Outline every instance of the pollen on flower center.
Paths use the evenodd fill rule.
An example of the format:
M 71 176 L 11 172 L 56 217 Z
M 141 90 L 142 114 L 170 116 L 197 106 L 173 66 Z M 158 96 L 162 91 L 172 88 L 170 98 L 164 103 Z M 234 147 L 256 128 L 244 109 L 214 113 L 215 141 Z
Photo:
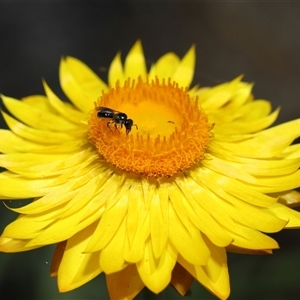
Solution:
M 171 176 L 187 169 L 203 158 L 207 144 L 211 136 L 210 131 L 212 127 L 208 122 L 206 114 L 199 108 L 197 99 L 192 99 L 189 95 L 187 89 L 180 88 L 177 83 L 170 81 L 166 82 L 157 79 L 152 81 L 139 79 L 135 82 L 128 79 L 122 87 L 117 83 L 115 87 L 110 87 L 108 92 L 103 92 L 90 115 L 88 124 L 89 128 L 89 139 L 96 147 L 99 153 L 106 161 L 123 170 L 148 177 L 158 178 Z M 119 119 L 130 120 L 134 121 L 129 125 Z M 127 114 L 124 119 L 124 115 L 119 113 Z M 109 108 L 108 112 L 104 108 Z

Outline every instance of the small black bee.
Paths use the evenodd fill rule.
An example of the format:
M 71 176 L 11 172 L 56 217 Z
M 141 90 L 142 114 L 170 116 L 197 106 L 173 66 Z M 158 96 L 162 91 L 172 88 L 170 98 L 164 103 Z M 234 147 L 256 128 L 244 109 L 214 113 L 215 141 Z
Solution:
M 107 126 L 111 131 L 111 124 L 115 124 L 114 125 L 117 130 L 117 124 L 120 124 L 121 128 L 124 126 L 126 130 L 126 134 L 128 134 L 131 130 L 134 125 L 138 130 L 138 128 L 137 124 L 134 124 L 132 119 L 128 119 L 126 114 L 122 112 L 117 111 L 110 108 L 104 107 L 96 107 L 97 111 L 97 117 L 100 118 L 106 119 L 110 119 L 112 120 L 107 122 Z

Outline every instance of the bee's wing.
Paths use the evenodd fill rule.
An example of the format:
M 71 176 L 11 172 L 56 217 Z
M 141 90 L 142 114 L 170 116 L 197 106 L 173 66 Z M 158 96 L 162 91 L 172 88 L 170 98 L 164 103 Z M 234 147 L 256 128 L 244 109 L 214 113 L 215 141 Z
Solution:
M 119 111 L 115 110 L 111 108 L 99 106 L 95 108 L 99 111 L 103 110 L 101 111 L 106 111 L 112 113 L 122 113 Z

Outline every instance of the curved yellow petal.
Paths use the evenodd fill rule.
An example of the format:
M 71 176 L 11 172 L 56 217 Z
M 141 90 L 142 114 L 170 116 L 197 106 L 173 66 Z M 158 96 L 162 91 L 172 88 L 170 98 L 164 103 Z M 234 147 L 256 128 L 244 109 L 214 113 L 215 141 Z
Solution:
M 107 274 L 118 272 L 124 269 L 127 265 L 124 259 L 123 252 L 126 236 L 126 222 L 123 218 L 123 220 L 113 237 L 110 241 L 100 252 L 100 257 L 99 262 L 102 270 Z
M 124 218 L 127 211 L 128 199 L 128 192 L 121 195 L 117 202 L 113 207 L 106 211 L 104 213 L 98 225 L 92 238 L 87 247 L 86 251 L 89 252 L 94 251 L 98 251 L 102 249 L 107 246 L 114 236 L 119 228 Z
M 219 134 L 225 134 L 229 135 L 236 134 L 242 134 L 253 133 L 259 131 L 268 127 L 272 124 L 274 123 L 277 118 L 279 113 L 279 109 L 277 109 L 271 114 L 267 116 L 257 119 L 252 119 L 247 121 L 243 120 L 238 120 L 226 123 L 220 124 L 218 121 L 214 127 L 214 132 L 218 133 Z
M 130 246 L 126 252 L 124 252 L 124 257 L 126 261 L 134 263 L 140 261 L 142 258 L 144 251 L 144 247 L 146 240 L 150 233 L 150 219 L 149 215 L 147 215 L 144 220 L 139 226 L 134 237 L 132 242 Z
M 205 205 L 209 198 L 206 191 L 200 188 L 191 178 L 185 178 L 185 180 L 176 180 L 176 182 L 184 194 L 186 199 L 183 199 L 183 203 L 189 218 L 193 224 L 211 240 L 216 245 L 221 247 L 226 246 L 232 242 L 232 238 L 226 232 L 218 223 L 216 219 L 222 224 L 222 219 L 226 224 L 234 222 L 230 219 L 225 215 L 223 210 L 219 213 L 225 218 L 214 218 L 214 215 L 210 212 L 213 210 L 218 216 L 219 207 L 214 206 L 214 202 Z M 175 210 L 179 212 L 179 209 Z
M 22 122 L 34 128 L 45 130 L 50 130 L 59 132 L 63 130 L 67 130 L 77 128 L 77 126 L 58 116 L 49 112 L 41 110 L 37 108 L 22 101 L 13 98 L 2 96 L 2 99 L 5 106 L 12 114 Z
M 42 196 L 52 191 L 52 190 L 56 189 L 57 179 L 55 178 L 34 179 L 30 178 L 23 178 L 18 175 L 12 174 L 8 172 L 2 172 L 0 175 L 0 197 L 3 199 L 25 199 Z
M 268 199 L 268 196 L 256 192 L 245 184 L 242 183 L 232 178 L 227 178 L 207 170 L 206 172 L 202 174 L 201 179 L 210 190 L 220 199 L 219 203 L 227 214 L 234 220 L 247 226 L 266 232 L 276 232 L 282 229 L 286 224 L 288 220 L 282 220 L 272 215 L 269 211 L 270 210 L 257 207 L 255 203 L 251 203 L 251 199 L 256 195 L 264 200 L 264 198 Z M 272 202 L 268 205 L 272 205 L 277 200 L 270 197 Z M 257 199 L 253 200 L 257 202 Z M 249 203 L 246 202 L 248 199 Z
M 289 207 L 296 207 L 300 205 L 300 192 L 294 190 L 290 191 L 287 191 L 273 195 L 280 198 L 279 199 L 278 202 L 285 205 Z
M 147 287 L 156 294 L 162 291 L 170 283 L 172 271 L 176 262 L 177 257 L 177 253 L 175 249 L 169 243 L 166 247 L 162 255 L 159 259 L 155 259 L 152 248 L 152 244 L 149 239 L 145 245 L 143 259 L 137 263 L 137 269 L 141 278 Z
M 211 255 L 208 260 L 207 264 L 204 266 L 196 266 L 189 263 L 183 258 L 180 255 L 178 258 L 178 262 L 197 280 L 206 288 L 220 299 L 228 299 L 230 292 L 230 287 L 228 270 L 226 252 L 224 248 L 220 248 L 213 245 L 207 238 L 205 242 L 206 242 L 209 248 Z
M 199 101 L 202 108 L 210 114 L 218 109 L 222 108 L 227 108 L 231 110 L 236 110 L 236 109 L 249 101 L 249 97 L 252 89 L 252 85 L 247 83 L 241 82 L 242 76 L 238 76 L 238 77 L 229 82 L 223 83 L 218 85 L 211 88 L 200 88 L 196 93 L 199 97 Z M 223 118 L 223 113 L 219 116 Z M 231 119 L 233 117 L 227 116 Z
M 109 85 L 114 86 L 118 80 L 121 86 L 122 86 L 126 78 L 125 77 L 125 76 L 121 59 L 121 55 L 122 54 L 118 53 L 113 60 L 109 68 L 108 73 L 108 81 Z
M 167 244 L 168 238 L 169 219 L 168 218 L 168 209 L 169 201 L 168 196 L 167 187 L 161 185 L 159 190 L 155 192 L 152 199 L 150 209 L 150 220 L 151 240 L 153 249 L 153 253 L 155 258 L 159 258 L 162 254 Z
M 59 144 L 50 145 L 46 145 L 27 140 L 22 138 L 10 131 L 6 130 L 0 129 L 0 140 L 5 140 L 5 143 L 0 143 L 0 152 L 5 153 L 44 153 L 42 154 L 49 153 L 64 153 L 73 152 L 81 148 L 85 144 L 79 139 L 66 142 Z
M 24 97 L 20 100 L 27 105 L 34 107 L 40 110 L 40 111 L 44 111 L 57 115 L 59 115 L 58 111 L 50 105 L 49 100 L 45 95 L 29 95 L 31 96 Z
M 230 161 L 221 159 L 209 154 L 207 154 L 206 159 L 202 161 L 203 166 L 204 166 L 209 169 L 220 173 L 225 176 L 235 178 L 245 182 L 256 184 L 259 182 L 256 178 L 247 172 L 241 165 L 235 164 Z
M 277 203 L 270 207 L 271 212 L 275 215 L 280 218 L 284 218 L 288 220 L 288 222 L 286 226 L 284 227 L 289 228 L 300 228 L 300 212 L 291 209 L 279 203 Z
M 55 251 L 53 255 L 50 271 L 50 276 L 53 277 L 57 277 L 58 273 L 58 270 L 63 257 L 67 242 L 68 241 L 64 241 L 59 243 L 56 245 Z
M 167 53 L 158 59 L 154 66 L 155 69 L 154 76 L 158 76 L 160 78 L 166 78 L 164 79 L 172 78 L 175 72 L 179 65 L 180 61 L 179 57 L 175 54 L 171 52 Z
M 254 122 L 254 125 L 263 123 L 268 121 L 266 120 L 262 122 L 260 119 L 263 119 L 271 113 L 271 105 L 269 101 L 263 100 L 257 100 L 245 103 L 244 105 L 238 108 L 230 106 L 232 94 L 228 92 L 220 96 L 224 96 L 223 103 L 227 105 L 220 107 L 216 109 L 212 109 L 208 107 L 206 110 L 209 115 L 210 122 L 215 123 L 221 126 L 225 123 L 225 126 L 230 127 L 228 125 L 233 121 L 233 126 L 237 127 L 236 123 L 241 126 L 245 123 L 250 122 Z M 224 130 L 224 135 L 229 133 Z M 220 108 L 223 112 L 220 116 Z M 219 99 L 216 99 L 216 102 L 219 102 Z M 276 112 L 274 115 L 276 116 Z
M 278 244 L 275 240 L 259 231 L 237 223 L 236 224 L 237 229 L 233 232 L 228 231 L 234 239 L 232 244 L 241 248 L 256 250 L 264 250 L 277 249 L 279 248 Z M 240 233 L 237 232 L 239 231 Z
M 257 133 L 254 137 L 245 141 L 238 143 L 226 143 L 222 142 L 219 146 L 223 148 L 227 149 L 236 155 L 244 157 L 260 159 L 258 158 L 270 158 L 274 157 L 278 155 L 290 145 L 294 140 L 300 136 L 300 118 L 265 130 Z M 212 141 L 216 144 L 220 144 L 217 141 Z
M 178 65 L 176 69 L 171 77 L 171 79 L 179 84 L 179 86 L 185 87 L 189 87 L 193 79 L 195 66 L 196 59 L 195 46 L 192 46 L 181 60 Z
M 28 245 L 30 246 L 43 245 L 47 245 L 56 243 L 71 238 L 73 234 L 73 227 L 79 223 L 83 218 L 83 214 L 84 215 L 87 208 L 85 206 L 83 209 L 69 217 L 57 221 L 53 224 L 46 228 L 42 231 L 38 233 L 38 235 L 31 240 Z M 64 227 L 64 230 L 59 230 Z
M 68 57 L 61 60 L 59 72 L 60 74 L 60 80 L 61 86 L 64 92 L 77 108 L 83 112 L 87 113 L 94 108 L 94 102 L 98 99 L 102 91 L 107 91 L 107 86 L 93 71 L 80 61 L 72 57 Z
M 2 234 L 4 237 L 8 237 L 16 239 L 21 239 L 26 240 L 26 247 L 31 241 L 31 239 L 35 238 L 40 232 L 50 224 L 54 221 L 50 218 L 47 220 L 41 220 L 40 221 L 39 216 L 25 216 L 21 215 L 21 216 L 7 226 Z M 29 245 L 30 248 L 35 248 L 40 246 L 42 245 Z M 51 216 L 51 212 L 48 216 L 49 217 Z
M 188 291 L 190 288 L 194 280 L 193 276 L 185 269 L 178 263 L 177 262 L 172 272 L 171 284 L 174 288 L 181 296 L 185 296 Z
M 294 144 L 284 149 L 284 151 L 278 156 L 288 159 L 299 158 L 300 156 L 300 144 Z
M 145 212 L 144 201 L 144 195 L 140 184 L 138 184 L 134 187 L 130 188 L 129 193 L 130 200 L 128 203 L 128 207 L 126 225 L 126 233 L 128 240 L 129 246 L 131 246 L 135 235 L 138 229 L 142 223 L 145 217 L 148 212 L 146 210 Z M 126 249 L 125 252 L 130 249 Z
M 25 177 L 38 179 L 58 175 L 66 176 L 67 172 L 71 169 L 75 170 L 78 169 L 82 169 L 90 164 L 94 161 L 94 155 L 89 151 L 82 151 L 75 153 L 67 153 L 57 154 L 17 153 L 0 155 L 0 166 Z
M 240 107 L 238 111 L 241 119 L 250 121 L 252 120 L 256 120 L 264 117 L 270 114 L 272 109 L 271 103 L 269 101 L 261 99 L 256 99 L 255 101 L 249 102 L 244 105 L 245 106 Z
M 121 271 L 111 274 L 106 274 L 106 281 L 109 294 L 111 300 L 124 300 L 133 299 L 145 286 L 138 273 L 135 265 L 131 264 Z
M 200 232 L 191 224 L 189 231 L 187 231 L 179 218 L 176 214 L 173 205 L 169 204 L 169 221 L 172 225 L 169 229 L 169 237 L 171 242 L 180 254 L 190 263 L 194 265 L 205 265 L 208 259 L 210 254 L 209 250 L 204 242 Z
M 257 186 L 256 189 L 257 190 L 263 193 L 275 193 L 288 190 L 294 189 L 299 187 L 300 179 L 300 169 L 296 171 L 296 172 L 282 176 L 270 177 L 265 177 L 260 179 L 260 185 L 262 186 Z
M 92 279 L 98 275 L 102 272 L 98 262 L 99 258 L 99 253 L 84 253 L 84 250 L 92 235 L 95 229 L 95 223 L 75 235 L 68 240 L 66 246 L 63 257 L 60 264 L 58 271 L 58 285 L 60 292 L 64 292 L 72 290 L 84 284 Z
M 80 124 L 82 126 L 84 120 L 86 123 L 86 114 L 78 110 L 64 102 L 60 100 L 50 88 L 44 80 L 43 82 L 43 86 L 48 99 L 51 106 L 63 117 L 67 120 L 68 120 L 76 124 Z
M 137 79 L 140 75 L 143 80 L 146 78 L 147 71 L 145 59 L 143 52 L 142 46 L 140 41 L 138 40 L 133 46 L 130 50 L 125 60 L 124 70 L 125 74 L 125 78 Z
M 66 142 L 71 140 L 75 138 L 72 136 L 63 132 L 55 132 L 46 130 L 42 130 L 29 127 L 9 116 L 9 115 L 2 111 L 2 114 L 5 121 L 12 132 L 21 137 L 30 141 L 37 142 L 43 144 L 52 144 Z
M 30 240 L 26 239 L 18 239 L 1 236 L 0 237 L 0 251 L 3 252 L 11 253 L 27 251 L 39 248 L 38 246 L 32 247 L 27 247 L 28 241 Z
M 257 250 L 242 248 L 239 247 L 231 244 L 232 245 L 227 246 L 226 249 L 227 251 L 240 254 L 244 254 L 259 255 L 264 255 L 273 254 L 273 253 L 272 249 L 265 249 Z

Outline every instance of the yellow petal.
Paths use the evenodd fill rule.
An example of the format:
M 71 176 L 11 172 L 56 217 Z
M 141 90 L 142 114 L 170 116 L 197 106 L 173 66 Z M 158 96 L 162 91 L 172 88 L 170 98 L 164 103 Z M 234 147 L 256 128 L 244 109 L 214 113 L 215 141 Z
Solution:
M 255 177 L 250 175 L 245 169 L 240 166 L 242 165 L 235 164 L 230 161 L 223 160 L 209 154 L 206 154 L 206 159 L 202 161 L 203 166 L 207 167 L 209 169 L 220 173 L 229 177 L 235 178 L 248 183 L 256 184 L 259 182 L 258 181 Z
M 190 263 L 194 265 L 205 265 L 208 259 L 210 254 L 209 250 L 204 242 L 202 237 L 199 231 L 191 224 L 189 231 L 187 231 L 179 218 L 176 214 L 173 205 L 169 204 L 169 220 L 172 225 L 169 229 L 169 237 L 171 242 L 175 247 L 180 254 Z
M 125 80 L 125 75 L 123 69 L 122 63 L 121 61 L 121 57 L 120 53 L 118 53 L 113 60 L 109 68 L 108 75 L 108 81 L 109 85 L 114 86 L 118 80 L 120 84 L 122 87 Z
M 168 203 L 169 201 L 166 188 L 162 184 L 153 196 L 150 208 L 150 218 L 151 234 L 151 238 L 153 249 L 153 253 L 155 258 L 159 258 L 162 254 L 167 244 L 168 238 L 168 230 L 169 226 L 168 213 Z
M 83 121 L 86 121 L 86 114 L 76 109 L 72 106 L 60 100 L 56 95 L 50 88 L 44 80 L 43 83 L 44 89 L 50 104 L 59 114 L 67 120 L 68 120 L 76 124 L 80 124 L 82 127 Z
M 95 277 L 102 272 L 98 262 L 99 260 L 99 253 L 83 253 L 83 252 L 93 233 L 95 229 L 95 223 L 75 235 L 67 241 L 67 243 L 62 260 L 59 267 L 58 274 L 58 284 L 60 292 L 64 292 L 72 290 L 82 285 L 91 280 Z
M 63 132 L 54 132 L 46 130 L 42 130 L 29 127 L 11 117 L 7 114 L 3 112 L 2 113 L 3 117 L 9 128 L 17 135 L 25 139 L 27 139 L 34 142 L 38 142 L 44 144 L 48 144 L 61 143 L 69 141 L 75 138 Z
M 34 179 L 22 178 L 17 175 L 7 172 L 2 172 L 0 175 L 0 197 L 3 199 L 11 198 L 14 199 L 24 199 L 42 196 L 50 192 L 56 188 L 55 185 L 57 184 L 57 180 L 58 179 L 54 178 Z
M 253 119 L 245 121 L 246 120 L 228 122 L 223 124 L 217 123 L 216 124 L 214 128 L 214 132 L 225 135 L 239 134 L 244 133 L 242 134 L 253 133 L 262 130 L 268 127 L 274 123 L 277 118 L 279 113 L 279 109 L 277 109 L 271 114 L 262 118 L 258 119 Z
M 235 246 L 231 244 L 232 245 L 227 246 L 226 249 L 227 251 L 240 254 L 244 254 L 259 255 L 266 255 L 271 254 L 273 253 L 272 249 L 267 249 L 257 250 L 242 248 Z
M 128 199 L 128 192 L 122 194 L 115 205 L 110 209 L 105 211 L 102 217 L 88 246 L 86 250 L 87 252 L 94 251 L 98 251 L 104 248 L 112 239 L 119 228 L 125 215 L 127 211 Z
M 77 108 L 86 113 L 87 113 L 94 108 L 94 102 L 98 99 L 101 94 L 102 90 L 106 91 L 107 87 L 105 83 L 89 68 L 79 60 L 72 57 L 68 57 L 61 60 L 60 67 L 60 80 L 61 86 L 64 92 Z
M 143 52 L 142 46 L 140 41 L 138 40 L 133 46 L 130 50 L 125 60 L 124 70 L 125 72 L 125 76 L 126 78 L 130 77 L 132 79 L 137 79 L 140 75 L 143 80 L 146 78 L 147 71 L 145 59 Z
M 145 242 L 149 234 L 150 228 L 150 217 L 149 210 L 145 208 L 144 198 L 145 196 L 142 190 L 142 186 L 139 182 L 135 182 L 135 183 L 130 189 L 129 194 L 130 200 L 128 204 L 127 221 L 126 219 L 127 229 L 127 236 L 128 244 L 125 245 L 124 250 L 124 258 L 131 263 L 140 261 L 143 255 Z
M 179 86 L 185 87 L 189 87 L 193 79 L 195 66 L 196 55 L 195 50 L 195 46 L 192 46 L 185 55 L 180 62 L 171 78 L 171 79 L 179 84 Z
M 104 200 L 100 201 L 97 199 L 95 199 L 98 195 L 99 190 L 103 184 L 102 179 L 102 174 L 99 175 L 89 179 L 85 182 L 80 183 L 84 184 L 77 189 L 77 194 L 72 197 L 61 211 L 60 210 L 59 218 L 63 219 L 73 215 L 74 214 L 83 209 L 83 207 L 88 206 L 92 210 L 94 214 L 105 204 Z M 55 200 L 50 200 L 51 202 L 55 202 Z M 42 202 L 46 201 L 42 198 Z M 86 214 L 84 218 L 86 218 Z
M 279 198 L 278 202 L 285 205 L 289 207 L 296 207 L 300 205 L 300 192 L 298 192 L 294 190 L 290 191 L 288 191 L 280 193 L 276 195 L 276 193 L 274 196 Z
M 272 158 L 278 155 L 290 145 L 293 141 L 295 139 L 300 136 L 300 118 L 271 128 L 258 133 L 251 139 L 238 143 L 231 144 L 222 142 L 219 146 L 232 151 L 235 155 L 239 155 L 243 157 L 256 158 L 254 159 L 263 158 Z M 213 142 L 217 145 L 216 141 Z
M 284 158 L 289 159 L 299 158 L 300 156 L 300 144 L 294 144 L 285 149 L 284 150 L 279 156 Z
M 34 238 L 28 243 L 29 246 L 44 245 L 53 244 L 62 241 L 71 237 L 73 233 L 73 226 L 74 226 L 79 223 L 82 218 L 83 214 L 84 216 L 85 211 L 83 208 L 81 211 L 75 214 L 71 217 L 63 219 L 58 221 L 52 225 L 45 229 Z M 64 228 L 64 230 L 60 229 Z
M 27 247 L 28 239 L 17 239 L 1 236 L 0 239 L 0 251 L 3 252 L 11 253 L 27 251 L 32 250 L 38 248 L 38 246 L 32 247 Z
M 50 271 L 50 276 L 52 277 L 56 277 L 58 274 L 58 270 L 62 260 L 64 253 L 66 247 L 67 241 L 65 241 L 58 243 L 56 246 L 55 251 L 53 255 Z
M 243 75 L 240 75 L 231 81 L 227 86 L 227 87 L 231 88 L 236 84 L 235 88 L 232 89 L 232 95 L 230 101 L 227 105 L 228 109 L 235 110 L 239 109 L 248 103 L 252 101 L 253 101 L 252 89 L 254 84 L 252 83 L 242 82 Z
M 215 133 L 219 133 L 218 131 L 218 127 L 222 128 L 223 124 L 228 127 L 228 124 L 232 124 L 237 129 L 237 124 L 241 125 L 246 124 L 249 122 L 254 122 L 254 124 L 258 124 L 269 121 L 261 121 L 271 113 L 271 105 L 269 101 L 263 100 L 258 100 L 252 101 L 248 94 L 246 99 L 251 102 L 246 103 L 242 106 L 237 108 L 237 107 L 229 105 L 233 102 L 231 102 L 237 100 L 230 97 L 234 97 L 231 92 L 224 93 L 219 92 L 224 97 L 223 101 L 226 105 L 222 107 L 218 107 L 217 109 L 213 110 L 209 107 L 205 110 L 209 113 L 210 122 L 218 124 L 218 126 L 215 131 Z M 231 129 L 229 127 L 229 133 L 224 130 L 224 135 L 229 135 Z M 222 110 L 222 114 L 220 114 L 220 110 Z M 230 101 L 225 103 L 227 102 L 225 100 Z
M 227 83 L 224 83 L 211 88 L 201 88 L 195 93 L 199 96 L 199 100 L 202 108 L 209 113 L 221 108 L 230 106 L 231 108 L 235 107 L 239 107 L 248 101 L 251 92 L 252 86 L 241 82 L 242 76 L 240 76 Z M 232 116 L 228 116 L 231 120 Z
M 237 223 L 236 224 L 237 229 L 235 232 L 231 232 L 231 234 L 234 240 L 232 244 L 241 248 L 257 250 L 273 249 L 277 249 L 279 248 L 278 244 L 275 240 L 259 231 L 253 229 L 242 225 Z M 241 234 L 237 234 L 238 230 L 243 233 Z
M 225 216 L 224 215 L 224 211 L 215 206 L 213 201 L 208 201 L 209 198 L 206 191 L 200 188 L 199 185 L 189 178 L 185 178 L 185 180 L 175 180 L 186 197 L 183 201 L 186 211 L 192 223 L 202 232 L 215 244 L 218 246 L 226 246 L 232 242 L 232 238 L 226 232 L 215 220 L 218 220 L 221 224 L 224 222 L 229 223 L 234 225 L 231 219 Z M 218 211 L 223 218 L 213 218 L 212 210 L 218 216 Z M 208 205 L 204 203 L 209 202 Z
M 142 192 L 141 185 L 137 183 L 136 186 L 134 185 L 130 188 L 129 193 L 130 200 L 128 203 L 128 207 L 126 224 L 127 230 L 127 236 L 129 244 L 130 245 L 132 244 L 134 237 L 140 225 L 143 221 L 145 216 L 148 213 L 145 211 L 144 202 L 144 196 Z
M 243 119 L 251 121 L 252 120 L 256 120 L 264 117 L 270 114 L 272 109 L 271 104 L 269 101 L 260 99 L 254 99 L 256 100 L 248 103 L 239 108 L 238 112 Z
M 101 250 L 100 254 L 100 258 L 99 262 L 102 270 L 107 274 L 118 272 L 124 269 L 127 265 L 124 259 L 123 252 L 126 236 L 126 222 L 123 218 L 123 220 L 115 234 L 108 244 Z
M 53 108 L 49 102 L 48 98 L 44 95 L 31 95 L 21 99 L 23 103 L 36 108 L 42 111 L 50 112 L 51 113 L 57 115 L 59 115 L 58 111 L 54 108 Z
M 31 242 L 27 239 L 30 239 L 35 238 L 41 231 L 43 229 L 53 222 L 54 221 L 50 218 L 53 213 L 54 212 L 51 212 L 47 214 L 47 215 L 49 219 L 47 220 L 40 220 L 39 216 L 27 216 L 22 215 L 19 217 L 13 222 L 12 222 L 7 226 L 2 234 L 5 237 L 9 237 L 17 239 L 22 239 L 27 240 L 26 245 Z M 41 246 L 36 244 L 34 245 L 29 245 L 30 248 L 35 247 Z M 44 214 L 43 219 L 45 216 Z
M 46 212 L 50 210 L 54 211 L 54 207 L 57 215 L 63 211 L 68 210 L 70 205 L 77 201 L 76 196 L 81 189 L 86 190 L 86 184 L 94 178 L 99 176 L 93 172 L 91 170 L 88 175 L 83 173 L 81 176 L 69 178 L 65 183 L 54 189 L 41 198 L 34 201 L 27 205 L 20 208 L 10 208 L 11 210 L 19 213 L 28 214 L 36 214 Z M 75 170 L 71 168 L 72 174 L 76 174 Z M 67 201 L 69 205 L 64 205 Z M 102 205 L 103 203 L 97 203 Z
M 194 280 L 193 276 L 190 276 L 192 275 L 178 263 L 177 262 L 172 272 L 171 284 L 181 296 L 185 296 L 188 291 L 190 288 Z
M 300 228 L 300 212 L 293 210 L 279 203 L 277 203 L 270 207 L 270 209 L 274 215 L 275 215 L 280 218 L 286 218 L 288 221 L 287 225 L 284 227 L 289 228 Z
M 58 175 L 66 176 L 66 175 L 70 169 L 76 170 L 80 169 L 82 170 L 90 165 L 95 159 L 94 154 L 88 151 L 83 151 L 73 154 L 72 153 L 66 154 L 53 154 L 19 153 L 0 155 L 0 166 L 5 167 L 6 169 L 28 178 L 44 178 L 52 176 L 60 176 Z
M 10 112 L 17 118 L 22 122 L 34 128 L 45 130 L 50 130 L 59 132 L 63 130 L 67 130 L 77 128 L 77 126 L 58 116 L 49 112 L 41 110 L 22 101 L 17 100 L 13 98 L 2 96 L 3 103 Z
M 180 60 L 178 56 L 173 53 L 167 53 L 158 59 L 154 66 L 155 67 L 155 71 L 154 76 L 158 76 L 160 78 L 166 78 L 164 79 L 172 78 L 172 77 L 180 62 Z
M 166 247 L 160 259 L 155 259 L 152 249 L 152 245 L 149 239 L 145 245 L 143 258 L 137 265 L 137 269 L 141 278 L 147 287 L 156 294 L 160 292 L 167 287 L 170 282 L 171 278 L 171 273 L 173 269 L 176 262 L 177 254 L 176 250 L 169 243 Z
M 192 196 L 190 203 L 194 200 L 193 207 L 197 216 L 201 216 L 201 218 L 198 217 L 198 221 L 199 225 L 195 224 L 203 232 L 209 237 L 212 242 L 219 246 L 219 243 L 224 242 L 224 238 L 226 239 L 228 235 L 223 228 L 223 224 L 226 224 L 226 228 L 230 228 L 232 230 L 236 229 L 235 222 L 226 214 L 224 214 L 224 210 L 220 203 L 220 198 L 213 193 L 206 189 L 201 186 L 201 181 L 197 182 L 197 178 L 198 177 L 194 177 L 195 173 L 191 176 L 195 179 L 195 183 L 194 181 L 188 178 L 188 185 L 180 184 L 180 181 L 177 181 L 179 185 L 183 190 L 188 195 L 187 188 Z M 223 238 L 219 241 L 215 239 L 221 237 Z M 201 173 L 197 175 L 201 177 Z
M 225 167 L 228 165 L 233 167 L 235 169 L 238 168 L 244 171 L 238 174 L 244 177 L 243 181 L 251 182 L 251 178 L 247 178 L 244 173 L 246 172 L 252 175 L 259 176 L 275 176 L 286 175 L 295 172 L 299 168 L 300 164 L 300 157 L 290 158 L 281 158 L 277 157 L 272 159 L 262 159 L 246 158 L 233 155 L 227 151 L 223 149 L 217 153 L 215 152 L 216 148 L 212 143 L 209 147 L 209 151 L 218 157 L 207 155 L 207 158 L 215 159 L 223 168 L 223 162 L 225 163 Z M 236 174 L 233 169 L 231 172 L 232 175 Z M 234 175 L 235 178 L 239 179 L 238 175 Z M 255 184 L 259 183 L 258 179 Z M 217 165 L 213 168 L 217 169 Z M 218 161 L 220 157 L 221 161 Z
M 5 140 L 5 143 L 0 143 L 0 152 L 5 153 L 44 153 L 42 154 L 49 153 L 60 153 L 73 152 L 81 148 L 83 144 L 80 139 L 70 141 L 56 145 L 47 145 L 36 143 L 22 138 L 11 132 L 12 131 L 0 129 L 0 140 Z
M 150 233 L 150 219 L 149 214 L 148 214 L 144 216 L 144 220 L 140 222 L 138 227 L 131 244 L 128 248 L 124 253 L 124 257 L 126 261 L 134 263 L 139 261 L 141 260 L 144 253 L 144 247 L 146 240 L 148 237 Z
M 277 200 L 276 198 L 268 196 L 256 191 L 257 187 L 246 184 L 238 180 L 220 174 L 211 170 L 202 168 L 200 173 L 199 171 L 191 172 L 191 176 L 202 186 L 206 186 L 217 195 L 222 195 L 223 189 L 234 196 L 250 204 L 262 207 L 268 207 L 275 203 Z
M 255 189 L 263 193 L 275 193 L 293 189 L 298 188 L 300 183 L 300 169 L 295 172 L 294 173 L 282 176 L 270 177 L 262 177 L 260 180 L 260 186 L 255 187 Z
M 49 154 L 15 153 L 17 154 L 10 154 L 0 155 L 0 165 L 8 170 L 12 171 L 19 174 L 25 175 L 29 177 L 38 177 L 40 178 L 45 176 L 56 175 L 60 172 L 56 173 L 58 170 L 62 170 L 64 164 L 68 165 L 67 161 L 70 160 L 70 154 L 57 154 L 53 155 Z
M 209 248 L 211 255 L 208 260 L 207 265 L 203 266 L 196 266 L 189 263 L 179 255 L 178 262 L 196 279 L 206 288 L 212 293 L 221 299 L 228 299 L 230 292 L 230 287 L 228 270 L 226 252 L 224 248 L 217 247 L 211 243 L 206 238 L 206 242 Z
M 133 299 L 145 286 L 138 273 L 135 265 L 131 264 L 121 271 L 116 273 L 106 275 L 106 281 L 109 294 L 111 300 L 126 300 Z

